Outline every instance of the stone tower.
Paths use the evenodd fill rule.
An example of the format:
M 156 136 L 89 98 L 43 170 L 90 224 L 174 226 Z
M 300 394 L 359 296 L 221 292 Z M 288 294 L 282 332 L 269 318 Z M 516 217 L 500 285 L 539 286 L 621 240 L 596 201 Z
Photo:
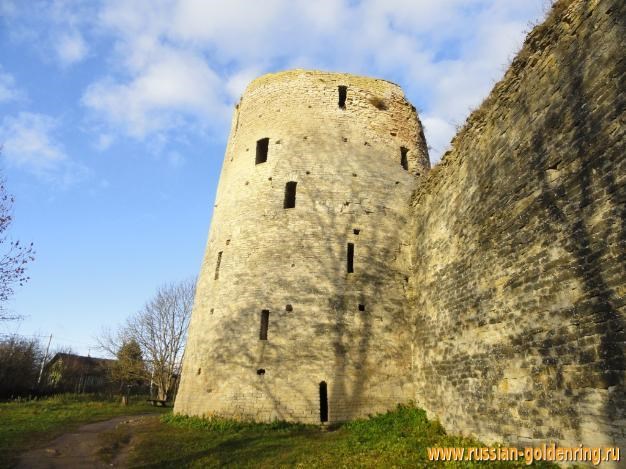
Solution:
M 405 231 L 411 196 L 419 179 L 430 167 L 419 117 L 398 86 L 385 80 L 325 72 L 296 70 L 262 76 L 250 83 L 235 111 L 217 194 L 212 224 L 199 280 L 175 412 L 194 415 L 218 415 L 264 421 L 280 419 L 310 423 L 341 421 L 385 410 L 414 397 L 411 375 L 411 335 L 405 296 L 407 276 Z

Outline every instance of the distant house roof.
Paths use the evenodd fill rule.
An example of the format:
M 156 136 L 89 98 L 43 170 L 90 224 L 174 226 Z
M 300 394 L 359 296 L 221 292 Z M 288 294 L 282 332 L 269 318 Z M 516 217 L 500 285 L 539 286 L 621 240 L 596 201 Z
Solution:
M 100 373 L 106 366 L 115 362 L 116 360 L 101 358 L 87 356 L 83 356 L 67 353 L 56 353 L 53 357 L 46 365 L 46 369 L 52 366 L 58 361 L 62 361 L 64 365 L 72 368 L 79 369 L 84 373 Z

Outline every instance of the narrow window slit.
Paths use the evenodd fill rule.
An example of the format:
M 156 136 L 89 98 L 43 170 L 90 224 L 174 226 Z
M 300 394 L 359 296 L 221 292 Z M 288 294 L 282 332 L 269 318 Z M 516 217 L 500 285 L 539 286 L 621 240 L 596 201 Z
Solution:
M 346 105 L 347 91 L 347 86 L 341 85 L 339 85 L 338 88 L 339 97 L 338 104 L 339 108 L 344 109 L 345 109 Z
M 360 231 L 360 229 L 353 229 L 353 232 L 355 235 L 359 235 Z
M 320 410 L 320 421 L 323 423 L 328 421 L 328 403 L 327 382 L 323 381 L 319 383 L 319 388 Z
M 215 274 L 214 278 L 216 281 L 219 277 L 219 271 L 221 263 L 223 252 L 224 251 L 220 251 L 218 254 L 216 265 Z
M 402 147 L 400 148 L 401 154 L 401 165 L 403 169 L 408 171 L 408 160 L 407 156 L 408 152 L 408 149 L 404 147 Z
M 353 260 L 354 262 L 354 243 L 348 243 L 347 248 L 347 272 L 349 273 L 353 273 L 354 271 Z
M 260 339 L 261 340 L 267 340 L 268 329 L 269 321 L 269 310 L 262 310 L 261 314 Z
M 362 312 L 365 311 L 365 305 L 363 304 L 359 304 L 358 306 L 358 310 Z
M 284 205 L 284 209 L 295 208 L 296 200 L 296 190 L 297 182 L 293 181 L 290 181 L 286 183 L 285 192 Z
M 268 155 L 269 138 L 264 138 L 257 141 L 256 146 L 256 155 L 255 164 L 265 163 L 267 161 Z

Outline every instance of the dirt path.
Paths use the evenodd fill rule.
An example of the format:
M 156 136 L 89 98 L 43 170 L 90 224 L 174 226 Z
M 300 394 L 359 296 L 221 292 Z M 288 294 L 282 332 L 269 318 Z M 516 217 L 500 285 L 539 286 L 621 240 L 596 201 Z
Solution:
M 21 455 L 17 469 L 94 468 L 127 467 L 127 460 L 133 437 L 133 429 L 147 424 L 159 417 L 153 414 L 152 415 L 124 416 L 101 422 L 84 425 L 74 432 L 65 434 L 52 441 L 42 448 L 26 452 Z

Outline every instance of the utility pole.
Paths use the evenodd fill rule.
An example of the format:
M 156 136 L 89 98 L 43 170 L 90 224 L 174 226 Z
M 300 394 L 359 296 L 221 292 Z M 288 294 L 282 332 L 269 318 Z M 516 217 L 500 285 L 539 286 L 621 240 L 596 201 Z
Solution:
M 37 381 L 37 387 L 39 387 L 43 371 L 44 366 L 47 360 L 52 337 L 52 334 L 50 334 L 49 339 L 47 346 L 45 355 L 43 360 L 42 361 L 39 374 Z

